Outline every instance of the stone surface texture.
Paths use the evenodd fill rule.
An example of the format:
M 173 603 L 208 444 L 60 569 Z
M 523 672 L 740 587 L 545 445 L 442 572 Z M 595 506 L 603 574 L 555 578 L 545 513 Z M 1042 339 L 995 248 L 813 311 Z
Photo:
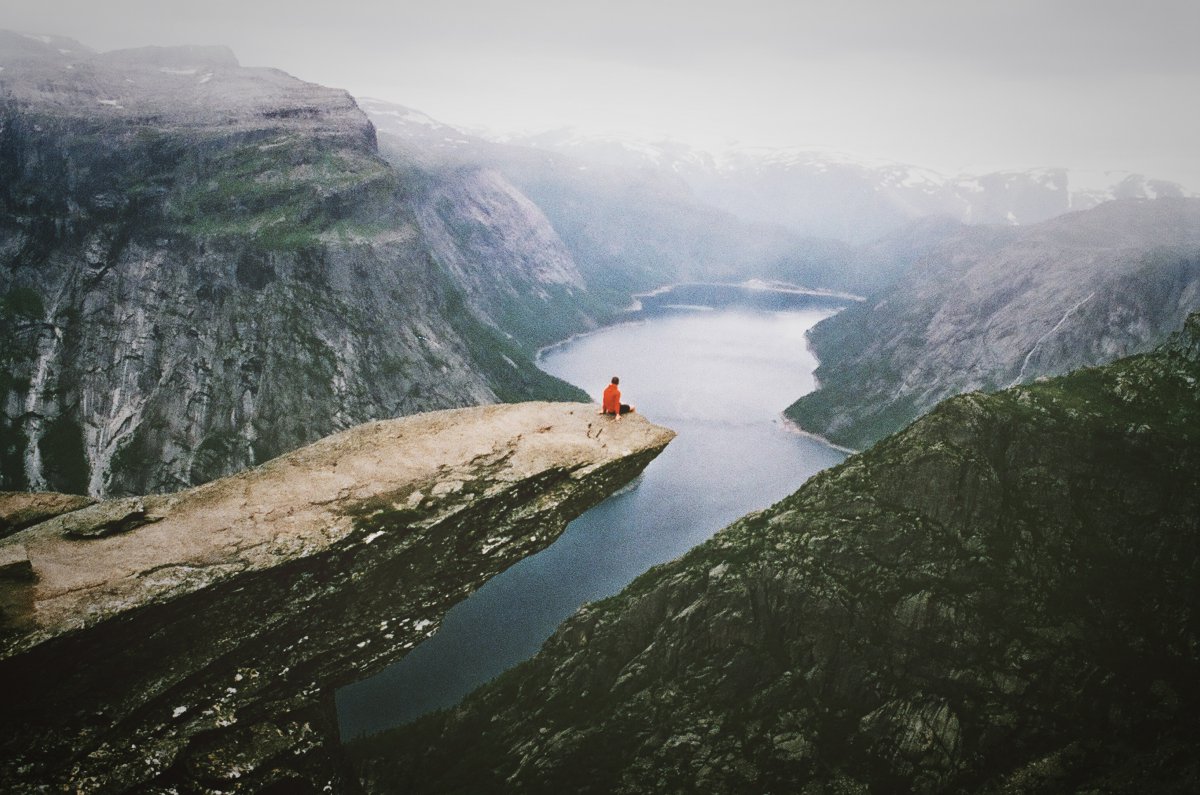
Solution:
M 72 518 L 77 528 L 93 508 L 33 526 L 0 543 L 28 558 L 32 580 L 0 579 L 0 673 L 9 688 L 0 769 L 3 791 L 156 792 L 228 792 L 353 790 L 338 750 L 332 690 L 392 663 L 434 631 L 446 610 L 492 575 L 554 541 L 570 519 L 633 479 L 674 435 L 636 415 L 616 424 L 589 404 L 526 403 L 437 412 L 355 427 L 246 472 L 175 494 L 142 499 L 146 523 L 104 537 L 77 538 L 64 534 L 62 520 Z
M 0 538 L 50 518 L 94 504 L 94 499 L 80 495 L 34 492 L 0 492 Z

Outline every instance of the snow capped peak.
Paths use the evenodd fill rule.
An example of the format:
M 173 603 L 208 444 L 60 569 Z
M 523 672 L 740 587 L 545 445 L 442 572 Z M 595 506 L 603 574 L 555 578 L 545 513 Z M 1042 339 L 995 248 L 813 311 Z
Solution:
M 1186 194 L 1179 185 L 1126 172 L 1078 172 L 1064 167 L 973 168 L 954 174 L 911 163 L 877 157 L 867 157 L 820 144 L 771 147 L 728 141 L 707 148 L 666 136 L 653 137 L 567 127 L 535 131 L 500 131 L 443 124 L 413 109 L 374 99 L 359 99 L 360 106 L 371 116 L 380 132 L 404 137 L 419 149 L 487 163 L 503 162 L 504 157 L 528 158 L 507 147 L 546 153 L 544 158 L 519 162 L 576 174 L 591 174 L 611 185 L 618 179 L 659 180 L 663 190 L 674 191 L 750 222 L 780 226 L 808 236 L 867 242 L 922 217 L 941 217 L 972 224 L 1030 224 L 1117 198 L 1153 198 Z
M 437 128 L 446 126 L 427 115 L 419 111 L 382 100 L 367 97 L 358 99 L 358 103 L 363 110 L 375 116 L 390 118 L 402 122 L 422 125 L 428 127 Z

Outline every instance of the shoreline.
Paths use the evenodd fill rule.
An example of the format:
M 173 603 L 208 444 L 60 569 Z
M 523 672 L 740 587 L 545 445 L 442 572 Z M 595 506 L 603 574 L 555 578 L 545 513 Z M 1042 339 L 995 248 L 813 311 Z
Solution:
M 631 315 L 645 310 L 641 299 L 655 297 L 684 286 L 705 286 L 763 292 L 773 292 L 788 295 L 800 295 L 827 298 L 834 298 L 857 302 L 864 302 L 866 297 L 820 288 L 810 288 L 785 282 L 748 279 L 740 283 L 724 282 L 688 281 L 665 284 L 647 291 L 632 294 L 633 302 L 620 313 Z M 592 334 L 612 328 L 647 322 L 645 318 L 630 317 L 622 320 L 619 314 L 614 321 L 572 334 L 566 338 L 540 347 L 534 352 L 533 363 L 540 368 L 540 362 L 546 352 Z M 718 309 L 710 306 L 689 305 L 685 308 L 704 309 Z
M 788 282 L 755 278 L 750 278 L 740 282 L 702 281 L 685 281 L 666 284 L 648 291 L 632 294 L 633 304 L 626 311 L 639 311 L 643 308 L 639 299 L 654 297 L 680 287 L 689 286 L 704 286 L 734 288 L 752 291 L 777 293 L 841 299 L 860 303 L 868 300 L 865 296 L 823 288 L 812 288 Z
M 840 452 L 846 453 L 848 456 L 855 455 L 863 451 L 836 444 L 822 435 L 807 430 L 781 412 L 779 416 L 785 429 L 789 432 L 812 439 Z

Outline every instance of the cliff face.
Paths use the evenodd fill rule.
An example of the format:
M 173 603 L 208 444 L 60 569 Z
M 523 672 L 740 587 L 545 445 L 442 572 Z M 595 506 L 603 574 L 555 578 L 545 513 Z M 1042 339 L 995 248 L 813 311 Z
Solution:
M 620 306 L 607 306 L 589 296 L 586 283 L 574 259 L 540 209 L 495 170 L 477 167 L 420 170 L 400 153 L 384 148 L 402 174 L 413 174 L 417 220 L 436 258 L 448 269 L 465 294 L 468 306 L 483 320 L 511 334 L 529 352 L 597 325 L 596 315 L 605 316 L 625 306 L 628 298 L 622 297 Z
M 370 792 L 936 792 L 1194 792 L 1200 776 L 1192 749 L 1200 736 L 1200 661 L 1197 626 L 1200 593 L 1200 315 L 1192 315 L 1185 331 L 1163 350 L 1030 386 L 951 399 L 901 433 L 809 481 L 798 493 L 729 527 L 678 561 L 653 569 L 616 597 L 586 607 L 561 627 L 537 657 L 476 692 L 460 707 L 358 744 L 355 754 Z
M 363 106 L 379 129 L 382 148 L 404 162 L 417 164 L 426 173 L 484 172 L 499 176 L 537 206 L 576 264 L 587 286 L 587 306 L 595 313 L 628 307 L 630 293 L 680 281 L 740 281 L 750 277 L 783 279 L 810 286 L 862 290 L 857 273 L 846 270 L 852 255 L 850 246 L 833 241 L 808 238 L 778 226 L 744 220 L 699 199 L 678 174 L 664 164 L 636 158 L 611 160 L 552 146 L 540 147 L 536 139 L 518 144 L 493 143 L 440 123 L 410 109 L 377 100 L 363 100 Z
M 411 187 L 377 153 L 374 129 L 346 92 L 310 85 L 273 70 L 241 68 L 225 49 L 153 48 L 96 55 L 69 41 L 45 43 L 3 33 L 0 44 L 0 241 L 0 487 L 113 495 L 175 490 L 243 469 L 332 432 L 372 419 L 529 396 L 579 396 L 576 391 L 538 372 L 523 349 L 469 303 L 459 274 L 421 233 Z M 454 266 L 486 269 L 491 264 L 467 257 Z
M 865 302 L 819 324 L 810 333 L 811 346 L 822 363 L 816 373 L 822 388 L 798 400 L 786 413 L 801 426 L 841 444 L 861 448 L 898 429 L 946 397 L 977 389 L 996 389 L 1149 350 L 1162 342 L 1193 311 L 1200 309 L 1200 199 L 1165 199 L 1116 202 L 1022 229 L 967 228 L 925 251 L 894 283 Z
M 617 424 L 596 416 L 593 404 L 523 404 L 439 412 L 356 427 L 241 474 L 170 496 L 108 501 L 46 521 L 0 541 L 0 554 L 25 556 L 24 578 L 0 577 L 0 674 L 9 689 L 0 761 L 0 789 L 97 792 L 158 791 L 347 791 L 355 788 L 340 762 L 332 691 L 398 659 L 436 629 L 444 612 L 489 577 L 555 540 L 569 520 L 635 477 L 674 435 L 636 416 Z

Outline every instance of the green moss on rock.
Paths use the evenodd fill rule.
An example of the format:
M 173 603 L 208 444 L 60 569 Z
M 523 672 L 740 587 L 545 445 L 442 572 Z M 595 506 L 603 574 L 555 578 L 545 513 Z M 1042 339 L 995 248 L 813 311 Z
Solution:
M 581 609 L 528 661 L 476 692 L 460 706 L 352 746 L 368 791 L 675 792 L 927 792 L 1194 791 L 1200 784 L 1196 763 L 1176 750 L 1200 742 L 1200 635 L 1200 519 L 1200 316 L 1192 316 L 1184 332 L 1154 353 L 993 395 L 975 393 L 948 400 L 911 426 L 817 477 L 773 507 L 739 520 L 675 562 L 651 569 L 617 596 Z

